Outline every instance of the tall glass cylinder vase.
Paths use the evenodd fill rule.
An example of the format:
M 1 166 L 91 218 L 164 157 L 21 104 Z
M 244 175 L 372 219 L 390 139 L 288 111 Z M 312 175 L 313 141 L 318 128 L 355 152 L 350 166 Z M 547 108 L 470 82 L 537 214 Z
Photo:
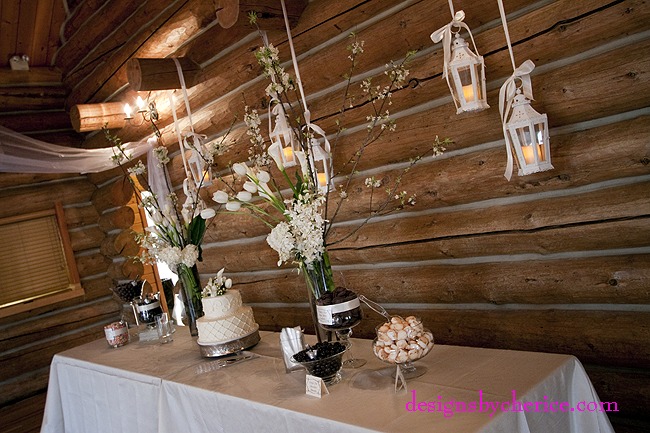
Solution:
M 320 260 L 315 261 L 308 265 L 301 263 L 301 270 L 304 274 L 308 291 L 308 296 L 315 332 L 319 342 L 328 341 L 330 338 L 327 331 L 319 325 L 316 307 L 316 300 L 321 297 L 324 293 L 333 291 L 335 288 L 331 266 L 327 251 L 326 250 Z
M 200 281 L 197 266 L 189 267 L 181 263 L 177 268 L 177 273 L 183 291 L 183 295 L 187 317 L 188 324 L 191 336 L 198 336 L 198 331 L 196 323 L 196 320 L 203 315 L 201 297 L 202 290 L 200 285 Z

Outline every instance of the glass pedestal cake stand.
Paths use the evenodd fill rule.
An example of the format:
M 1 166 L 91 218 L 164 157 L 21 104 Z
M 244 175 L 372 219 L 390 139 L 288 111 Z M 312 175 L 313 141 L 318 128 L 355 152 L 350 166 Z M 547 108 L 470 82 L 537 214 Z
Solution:
M 250 348 L 256 345 L 260 341 L 259 326 L 257 326 L 255 330 L 249 334 L 240 338 L 222 343 L 216 344 L 207 344 L 196 341 L 200 348 L 201 356 L 210 358 L 230 355 Z

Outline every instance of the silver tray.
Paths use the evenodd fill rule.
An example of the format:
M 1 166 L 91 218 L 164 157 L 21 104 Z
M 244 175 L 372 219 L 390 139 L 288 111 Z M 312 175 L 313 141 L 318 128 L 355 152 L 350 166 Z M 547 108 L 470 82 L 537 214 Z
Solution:
M 241 338 L 227 342 L 218 344 L 204 344 L 198 343 L 201 352 L 201 356 L 206 357 L 218 357 L 232 354 L 252 347 L 260 341 L 260 336 L 257 329 L 250 334 Z

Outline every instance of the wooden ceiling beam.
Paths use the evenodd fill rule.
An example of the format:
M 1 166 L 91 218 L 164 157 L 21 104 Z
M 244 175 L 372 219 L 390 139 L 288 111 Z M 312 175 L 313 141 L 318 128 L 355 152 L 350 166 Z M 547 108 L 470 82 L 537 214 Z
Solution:
M 30 67 L 29 71 L 14 71 L 7 67 L 0 68 L 0 87 L 9 87 L 18 85 L 23 86 L 33 85 L 38 86 L 48 85 L 53 86 L 53 85 L 62 86 L 62 75 L 60 71 L 54 68 L 42 67 Z

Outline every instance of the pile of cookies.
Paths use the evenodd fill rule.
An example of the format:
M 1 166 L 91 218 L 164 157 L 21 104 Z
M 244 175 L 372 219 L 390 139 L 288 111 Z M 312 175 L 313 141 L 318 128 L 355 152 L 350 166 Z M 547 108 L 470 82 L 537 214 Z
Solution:
M 373 347 L 374 354 L 383 361 L 400 364 L 409 361 L 413 361 L 421 358 L 427 354 L 433 346 L 434 342 L 432 333 L 424 328 L 421 321 L 412 315 L 405 318 L 398 316 L 392 316 L 390 322 L 385 323 L 377 328 L 377 337 L 374 342 Z

